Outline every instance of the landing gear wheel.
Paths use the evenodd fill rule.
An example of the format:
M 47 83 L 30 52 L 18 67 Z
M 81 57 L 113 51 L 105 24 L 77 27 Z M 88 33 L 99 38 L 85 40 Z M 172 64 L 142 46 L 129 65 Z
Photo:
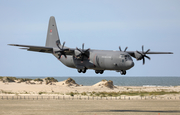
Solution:
M 103 74 L 104 70 L 95 70 L 95 73 L 97 74 L 101 73 L 99 74 Z
M 126 71 L 122 70 L 121 72 L 120 70 L 121 75 L 126 75 Z
M 86 68 L 81 71 L 84 73 L 86 73 Z
M 95 73 L 98 74 L 100 72 L 97 70 L 95 70 Z
M 124 71 L 124 75 L 126 75 L 126 71 Z
M 103 74 L 104 70 L 102 70 L 98 73 Z
M 81 73 L 82 71 L 82 69 L 78 69 L 78 72 Z

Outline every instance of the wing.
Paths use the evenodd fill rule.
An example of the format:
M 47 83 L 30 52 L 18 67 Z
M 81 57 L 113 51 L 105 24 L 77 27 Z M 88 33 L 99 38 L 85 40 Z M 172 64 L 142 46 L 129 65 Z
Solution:
M 13 46 L 25 47 L 26 48 L 21 48 L 19 49 L 24 49 L 28 51 L 32 51 L 46 53 L 53 53 L 54 51 L 58 51 L 59 49 L 51 47 L 37 46 L 26 45 L 12 44 L 7 44 Z M 76 49 L 72 49 L 68 48 L 70 49 L 65 51 L 66 55 L 74 55 L 74 50 Z
M 150 52 L 150 51 L 145 54 L 174 54 L 171 52 Z M 136 58 L 135 53 L 136 55 L 137 51 L 125 51 L 133 57 Z M 144 53 L 140 51 L 138 51 L 141 53 Z
M 26 49 L 28 51 L 33 51 L 47 53 L 53 53 L 53 48 L 49 47 L 37 46 L 26 45 L 12 44 L 7 44 L 13 46 L 26 47 L 24 48 L 19 48 L 22 49 Z
M 171 52 L 147 52 L 147 54 L 174 54 Z M 125 51 L 131 55 L 132 55 L 137 51 Z M 139 51 L 139 52 L 143 53 L 140 51 Z

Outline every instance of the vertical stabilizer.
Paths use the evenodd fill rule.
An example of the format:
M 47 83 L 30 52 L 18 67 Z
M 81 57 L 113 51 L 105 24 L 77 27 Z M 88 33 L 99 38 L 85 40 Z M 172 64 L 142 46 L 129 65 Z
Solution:
M 53 17 L 52 15 L 49 20 L 49 24 L 47 33 L 46 44 L 47 47 L 57 47 L 56 42 L 59 42 L 60 43 L 59 37 L 56 24 L 55 19 L 54 15 Z

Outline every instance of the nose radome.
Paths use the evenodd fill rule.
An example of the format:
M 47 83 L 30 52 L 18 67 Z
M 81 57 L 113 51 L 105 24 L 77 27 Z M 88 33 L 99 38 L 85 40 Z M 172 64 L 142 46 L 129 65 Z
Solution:
M 126 64 L 127 62 L 126 66 L 129 68 L 133 67 L 134 66 L 134 62 L 132 61 L 127 61 Z

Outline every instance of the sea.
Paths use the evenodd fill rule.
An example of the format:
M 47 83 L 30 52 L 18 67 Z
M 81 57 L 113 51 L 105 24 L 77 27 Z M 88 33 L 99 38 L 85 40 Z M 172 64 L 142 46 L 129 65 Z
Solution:
M 154 77 L 53 77 L 59 81 L 63 81 L 69 79 L 67 78 L 71 78 L 75 80 L 77 84 L 83 85 L 86 86 L 91 86 L 105 79 L 106 80 L 110 80 L 114 82 L 112 83 L 116 86 L 180 86 L 180 77 L 156 77 L 152 76 Z M 19 77 L 22 78 L 28 78 L 32 79 L 41 78 L 46 78 L 44 77 L 36 77 L 32 76 L 34 77 Z

